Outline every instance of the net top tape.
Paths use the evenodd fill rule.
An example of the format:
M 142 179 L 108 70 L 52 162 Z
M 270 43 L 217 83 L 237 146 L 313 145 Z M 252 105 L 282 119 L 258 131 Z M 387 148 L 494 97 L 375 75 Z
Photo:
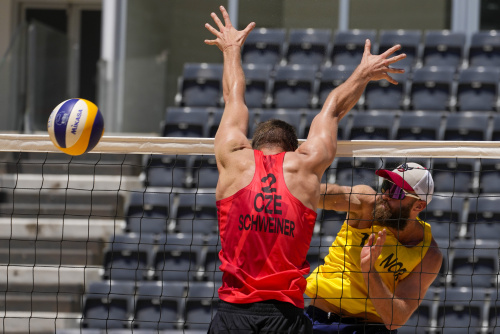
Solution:
M 350 140 L 348 141 L 338 141 L 336 157 L 424 157 L 447 158 L 471 158 L 500 159 L 500 143 L 492 141 L 411 141 L 391 140 L 381 141 L 359 140 Z M 175 154 L 188 155 L 214 154 L 214 138 L 157 137 L 137 136 L 103 136 L 100 142 L 90 153 L 122 154 L 162 154 L 171 155 Z M 39 152 L 62 153 L 52 143 L 47 135 L 0 134 L 0 152 Z M 305 140 L 300 140 L 301 144 Z

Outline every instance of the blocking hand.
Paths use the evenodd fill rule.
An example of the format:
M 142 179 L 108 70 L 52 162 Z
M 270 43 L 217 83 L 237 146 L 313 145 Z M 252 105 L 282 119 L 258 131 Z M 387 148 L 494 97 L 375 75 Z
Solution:
M 248 35 L 253 29 L 256 23 L 252 22 L 243 30 L 239 31 L 233 27 L 228 14 L 226 10 L 222 5 L 220 8 L 225 24 L 223 24 L 216 14 L 212 12 L 211 16 L 215 22 L 219 30 L 213 28 L 210 24 L 206 23 L 205 26 L 210 32 L 216 36 L 216 39 L 210 40 L 205 40 L 204 42 L 209 45 L 215 45 L 223 52 L 229 48 L 235 46 L 239 48 L 243 45 Z
M 404 73 L 404 69 L 393 68 L 389 66 L 407 57 L 405 53 L 389 58 L 388 57 L 398 50 L 401 49 L 401 45 L 396 45 L 387 50 L 383 53 L 379 55 L 372 55 L 370 50 L 371 48 L 371 42 L 367 39 L 365 43 L 365 47 L 363 56 L 360 65 L 359 65 L 369 78 L 371 80 L 378 80 L 385 79 L 389 82 L 396 85 L 399 83 L 391 77 L 388 73 Z

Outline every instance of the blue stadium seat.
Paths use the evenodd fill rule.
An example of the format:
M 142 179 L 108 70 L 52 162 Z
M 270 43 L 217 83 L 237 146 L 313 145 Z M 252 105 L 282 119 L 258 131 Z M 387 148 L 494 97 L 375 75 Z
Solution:
M 436 193 L 424 211 L 419 214 L 419 217 L 431 225 L 433 237 L 443 239 L 454 240 L 460 236 L 460 231 L 464 225 L 464 208 L 465 198 L 456 196 L 447 195 Z
M 500 193 L 500 189 L 498 185 L 500 184 L 500 159 L 482 159 L 480 163 L 480 172 L 479 176 L 480 180 L 479 189 L 480 193 Z
M 311 124 L 314 118 L 320 111 L 318 110 L 309 110 L 306 114 L 305 124 L 302 138 L 307 138 L 307 137 L 309 133 Z M 350 117 L 350 114 L 347 114 L 347 115 L 343 117 L 338 126 L 337 138 L 340 140 L 345 139 L 346 131 L 346 127 L 347 129 Z
M 318 216 L 319 222 L 319 235 L 324 236 L 336 236 L 340 230 L 348 213 L 344 212 L 329 210 L 321 210 Z
M 144 233 L 162 233 L 166 232 L 166 228 L 168 223 L 171 205 L 173 200 L 170 193 L 149 191 L 143 190 L 131 192 L 126 211 L 126 232 L 134 232 L 139 234 Z
M 414 71 L 410 93 L 411 105 L 411 109 L 416 110 L 445 110 L 450 109 L 452 94 L 452 87 L 454 79 L 455 68 L 447 66 L 436 67 L 438 66 L 432 66 L 428 67 L 419 68 Z
M 182 108 L 170 107 L 167 110 L 162 132 L 162 136 L 167 137 L 207 137 L 206 128 L 209 118 L 209 111 L 205 108 L 196 108 L 186 107 Z
M 96 282 L 91 282 L 86 290 L 83 298 L 82 323 L 82 328 L 107 329 L 117 328 L 118 329 L 127 327 L 135 288 L 135 283 L 127 281 L 98 281 Z
M 469 197 L 469 208 L 467 217 L 468 227 L 467 233 L 469 238 L 473 240 L 480 239 L 486 240 L 491 239 L 497 240 L 500 232 L 500 227 L 498 222 L 500 221 L 500 207 L 498 204 L 499 196 L 493 196 L 489 197 Z M 498 187 L 498 182 L 495 187 Z
M 488 310 L 488 314 L 487 319 L 489 329 L 489 333 L 492 333 L 497 334 L 500 329 L 500 295 L 496 292 L 492 293 L 490 306 Z
M 327 59 L 328 56 L 331 51 L 331 41 L 332 33 L 330 29 L 314 29 L 310 28 L 308 29 L 290 29 L 289 34 L 286 54 L 287 64 L 309 64 L 319 66 L 323 64 Z
M 392 55 L 395 56 L 402 53 L 406 53 L 406 58 L 393 65 L 399 68 L 404 67 L 412 67 L 417 63 L 418 59 L 420 43 L 422 35 L 421 30 L 408 30 L 401 29 L 397 30 L 383 30 L 380 32 L 378 52 L 379 54 L 384 52 L 391 47 L 399 43 L 403 47 Z
M 210 323 L 217 311 L 218 304 L 219 300 L 217 291 L 218 287 L 212 282 L 198 282 L 188 285 L 187 296 L 185 307 L 185 327 L 189 329 L 208 329 Z
M 396 117 L 395 113 L 390 111 L 381 111 L 371 110 L 373 111 L 359 112 L 351 112 L 352 122 L 351 120 L 350 126 L 347 130 L 348 134 L 348 139 L 355 140 L 389 140 L 394 138 L 394 134 Z
M 490 118 L 490 114 L 483 112 L 462 112 L 458 113 L 454 113 L 447 115 L 445 123 L 444 140 L 461 141 L 478 141 L 489 140 L 488 131 Z
M 298 138 L 302 138 L 302 127 L 301 122 L 303 111 L 295 109 L 262 109 L 259 114 L 259 123 L 267 121 L 273 119 L 278 119 L 286 122 L 294 127 L 296 131 Z M 258 124 L 254 123 L 251 127 L 250 133 L 252 137 Z
M 216 134 L 221 121 L 224 110 L 222 109 L 216 109 L 213 114 L 212 120 L 209 126 L 209 133 L 208 137 L 214 138 Z M 255 115 L 258 114 L 260 109 L 256 109 L 250 108 L 249 111 L 249 115 L 248 113 L 249 118 L 248 125 L 249 123 L 248 131 L 249 133 L 252 126 L 255 122 Z
M 221 99 L 221 88 L 223 65 L 221 64 L 197 63 L 185 63 L 182 78 L 179 84 L 180 90 L 176 98 L 176 103 L 185 106 L 219 106 Z
M 203 272 L 203 276 L 206 281 L 214 283 L 216 287 L 220 287 L 222 280 L 222 273 L 219 268 L 221 264 L 219 257 L 219 253 L 221 249 L 220 239 L 218 235 L 213 235 L 206 239 L 206 243 L 207 245 L 204 251 L 203 258 L 203 263 L 202 268 Z
M 245 76 L 246 81 L 245 100 L 246 104 L 248 108 L 258 108 L 265 107 L 267 103 L 267 98 L 269 93 L 270 79 L 271 81 L 272 66 L 268 64 L 243 64 L 243 69 Z
M 218 225 L 217 220 L 217 211 L 215 201 L 215 193 L 204 193 L 199 192 L 195 193 L 187 193 L 179 194 L 175 218 L 176 223 L 175 232 L 189 234 L 196 233 L 207 234 L 216 233 Z
M 242 60 L 244 63 L 265 64 L 275 65 L 279 63 L 283 57 L 284 47 L 286 39 L 286 29 L 276 29 L 260 28 L 258 29 L 254 29 L 248 36 L 244 44 L 242 51 Z
M 126 234 L 117 234 L 111 237 L 107 245 L 104 250 L 104 256 L 103 267 L 104 269 L 103 278 L 111 280 L 126 280 L 139 281 L 147 278 L 151 256 L 153 251 L 154 239 L 154 235 L 150 234 L 142 234 L 128 233 Z
M 498 68 L 484 67 L 472 67 L 461 71 L 460 70 L 457 88 L 457 110 L 484 111 L 493 111 L 497 109 L 498 95 L 498 83 L 500 79 L 500 73 Z
M 203 236 L 198 234 L 167 234 L 161 236 L 157 242 L 157 248 L 153 255 L 153 259 L 154 279 L 164 281 L 179 281 L 190 282 L 196 279 L 199 271 L 201 251 L 204 245 Z
M 492 129 L 491 140 L 494 141 L 500 141 L 500 115 L 498 114 L 494 114 L 493 116 L 492 125 Z
M 373 81 L 369 82 L 365 90 L 364 96 L 365 96 L 364 102 L 365 108 L 369 110 L 372 109 L 398 110 L 406 108 L 407 88 L 407 83 L 409 76 L 409 68 L 405 68 L 405 73 L 390 73 L 389 75 L 398 82 L 398 85 L 394 85 L 386 80 Z
M 354 158 L 337 158 L 337 166 L 335 183 L 344 186 L 352 186 L 361 184 L 365 184 L 377 189 L 378 180 L 378 176 L 375 175 L 375 170 L 380 168 L 380 159 L 376 158 L 366 158 L 356 157 Z
M 145 329 L 150 329 L 163 330 L 176 329 L 180 324 L 180 316 L 182 313 L 183 298 L 185 298 L 187 285 L 186 282 L 140 282 L 137 287 L 135 299 L 134 317 L 132 323 L 132 328 Z
M 360 62 L 363 54 L 366 39 L 370 39 L 372 46 L 372 50 L 374 49 L 376 33 L 376 30 L 365 30 L 353 29 L 355 30 L 341 31 L 337 31 L 334 36 L 333 50 L 331 56 L 331 61 L 333 65 L 350 65 L 357 66 Z
M 399 117 L 399 122 L 395 138 L 399 140 L 440 140 L 442 137 L 442 132 L 444 129 L 442 126 L 443 117 L 444 117 L 443 113 L 432 111 L 415 111 L 409 112 L 402 113 Z
M 197 189 L 204 188 L 215 188 L 217 185 L 219 175 L 217 167 L 216 160 L 214 155 L 204 155 L 202 156 L 195 156 L 193 161 L 192 168 L 192 181 L 193 187 L 196 187 Z
M 426 32 L 423 49 L 422 61 L 424 66 L 453 66 L 459 68 L 463 61 L 465 41 L 466 41 L 465 33 L 459 32 L 454 32 L 447 30 L 431 30 Z
M 210 116 L 207 126 L 206 124 L 207 130 L 207 137 L 212 138 L 214 138 L 220 123 L 224 109 L 222 108 L 213 108 L 210 113 L 211 117 Z
M 447 286 L 451 281 L 451 255 L 453 251 L 451 246 L 452 242 L 450 237 L 448 236 L 442 238 L 435 238 L 435 240 L 441 253 L 443 257 L 442 264 L 437 277 L 432 283 L 433 288 L 434 287 Z M 431 227 L 434 228 L 434 227 L 431 223 Z M 433 235 L 434 238 L 434 232 Z
M 475 178 L 477 177 L 476 160 L 464 158 L 435 158 L 433 161 L 432 173 L 434 181 L 435 191 L 438 192 L 467 193 L 477 192 L 475 185 Z
M 496 67 L 500 66 L 500 31 L 491 30 L 489 31 L 481 31 L 477 32 L 472 35 L 471 41 L 469 49 L 469 66 L 491 66 Z
M 453 243 L 453 254 L 451 263 L 452 283 L 457 286 L 464 286 L 471 287 L 475 289 L 480 288 L 489 288 L 496 287 L 499 270 L 499 249 L 500 245 L 498 240 L 485 240 L 478 239 L 474 240 L 459 240 Z
M 340 85 L 348 79 L 353 72 L 356 67 L 353 65 L 336 65 L 329 67 L 321 67 L 319 74 L 319 82 L 317 90 L 318 103 L 317 103 L 319 107 L 323 106 L 323 105 L 331 91 Z
M 437 313 L 437 330 L 443 334 L 451 334 L 476 333 L 480 331 L 482 327 L 482 322 L 484 318 L 484 305 L 487 299 L 487 291 L 483 289 L 474 289 L 463 287 L 448 287 L 442 289 L 439 298 Z
M 336 234 L 332 235 L 326 236 L 313 236 L 311 240 L 310 247 L 306 258 L 310 265 L 311 271 L 315 270 L 319 266 L 324 264 L 324 258 L 329 254 L 329 249 L 332 245 Z
M 187 177 L 190 172 L 190 156 L 177 155 L 151 155 L 150 160 L 145 163 L 146 173 L 145 185 L 151 187 L 178 187 L 180 188 L 187 187 Z
M 307 108 L 311 107 L 314 90 L 314 85 L 316 77 L 317 67 L 313 65 L 286 65 L 277 67 L 271 90 L 273 106 L 277 108 Z

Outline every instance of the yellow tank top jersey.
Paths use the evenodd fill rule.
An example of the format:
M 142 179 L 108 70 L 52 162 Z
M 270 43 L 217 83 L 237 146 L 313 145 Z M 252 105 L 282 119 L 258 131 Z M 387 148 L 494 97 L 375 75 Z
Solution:
M 307 279 L 307 287 L 305 293 L 312 298 L 318 296 L 353 315 L 365 312 L 380 316 L 376 311 L 370 299 L 366 297 L 368 293 L 360 266 L 360 254 L 362 247 L 366 242 L 371 233 L 377 233 L 385 227 L 377 225 L 364 229 L 356 229 L 344 223 L 333 244 L 329 249 L 329 253 L 325 258 L 325 264 L 315 269 Z M 416 246 L 406 247 L 399 243 L 395 236 L 388 230 L 383 250 L 376 263 L 376 267 L 384 283 L 394 292 L 398 282 L 405 278 L 421 261 L 424 257 L 432 240 L 431 228 L 429 224 L 417 218 L 424 228 L 424 240 Z

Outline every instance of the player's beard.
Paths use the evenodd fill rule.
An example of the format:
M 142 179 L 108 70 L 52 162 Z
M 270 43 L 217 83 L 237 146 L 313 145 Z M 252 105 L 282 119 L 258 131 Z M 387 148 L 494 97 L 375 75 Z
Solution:
M 377 197 L 376 204 L 374 212 L 374 220 L 378 222 L 382 226 L 384 226 L 400 230 L 403 230 L 407 226 L 412 206 L 413 205 L 401 206 L 393 210 L 391 210 L 386 201 L 381 197 Z

